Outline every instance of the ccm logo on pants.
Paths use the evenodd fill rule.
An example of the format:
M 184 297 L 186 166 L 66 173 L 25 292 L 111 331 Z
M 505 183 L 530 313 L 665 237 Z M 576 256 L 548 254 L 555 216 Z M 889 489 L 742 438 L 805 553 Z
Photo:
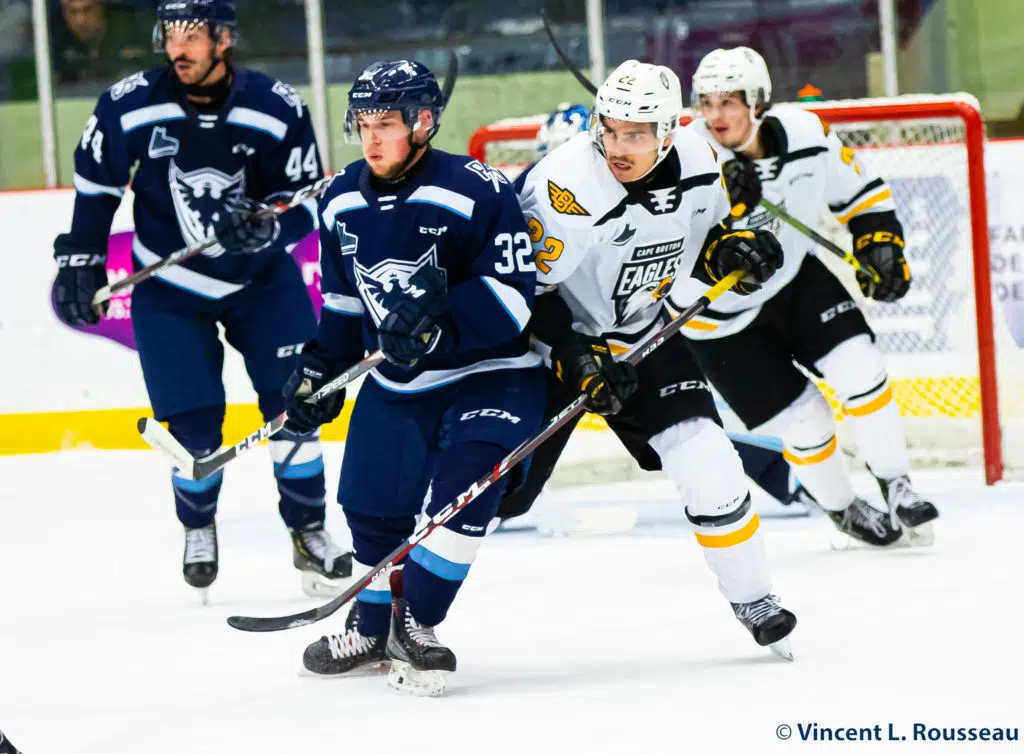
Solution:
M 856 302 L 852 300 L 848 300 L 827 309 L 820 314 L 820 319 L 822 323 L 826 323 L 843 313 L 853 310 L 857 308 Z
M 666 386 L 659 390 L 659 396 L 663 398 L 679 392 L 683 392 L 689 390 L 709 390 L 708 385 L 704 382 L 697 379 L 692 381 L 686 381 Z
M 486 408 L 484 409 L 474 410 L 466 412 L 460 417 L 460 421 L 468 421 L 477 418 L 495 418 L 509 421 L 514 424 L 518 424 L 521 420 L 519 416 L 515 416 L 504 410 Z
M 294 355 L 301 353 L 304 346 L 304 342 L 299 344 L 282 346 L 277 349 L 277 358 L 281 359 L 288 358 Z

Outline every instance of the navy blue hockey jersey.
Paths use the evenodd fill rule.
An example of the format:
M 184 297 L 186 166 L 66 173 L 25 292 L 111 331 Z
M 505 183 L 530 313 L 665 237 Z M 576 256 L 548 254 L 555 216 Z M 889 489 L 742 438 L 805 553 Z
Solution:
M 366 161 L 357 161 L 338 174 L 319 204 L 323 306 L 318 341 L 328 354 L 347 364 L 378 348 L 376 329 L 406 288 L 409 278 L 427 264 L 445 271 L 457 343 L 453 352 L 428 354 L 411 370 L 384 363 L 371 374 L 385 388 L 410 392 L 437 387 L 476 372 L 539 366 L 539 357 L 529 351 L 529 340 L 525 330 L 532 309 L 536 272 L 528 230 L 511 184 L 497 171 L 470 158 L 430 149 L 413 167 L 401 187 L 382 193 L 373 189 Z
M 71 233 L 78 241 L 105 248 L 112 220 L 130 179 L 135 194 L 134 215 L 136 234 L 133 250 L 137 269 L 183 248 L 198 245 L 210 237 L 214 217 L 231 201 L 244 197 L 265 201 L 282 192 L 292 192 L 321 178 L 322 167 L 307 107 L 291 86 L 258 73 L 234 68 L 230 94 L 219 112 L 199 114 L 181 93 L 168 67 L 126 77 L 102 95 L 76 149 L 74 185 L 77 192 Z M 316 227 L 315 201 L 305 209 L 295 208 L 281 217 L 281 233 L 274 249 L 256 255 L 226 255 L 218 245 L 179 266 L 171 266 L 157 275 L 164 282 L 207 299 L 220 299 L 241 289 L 271 262 L 270 255 L 301 239 Z

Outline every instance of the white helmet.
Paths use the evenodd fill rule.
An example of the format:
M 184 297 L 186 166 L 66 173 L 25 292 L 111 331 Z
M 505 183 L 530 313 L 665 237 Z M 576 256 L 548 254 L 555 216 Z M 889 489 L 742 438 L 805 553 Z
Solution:
M 748 147 L 755 137 L 762 118 L 757 113 L 758 108 L 766 109 L 771 103 L 772 84 L 766 63 L 760 54 L 747 46 L 729 49 L 716 49 L 703 58 L 693 76 L 691 96 L 694 108 L 700 108 L 700 95 L 721 94 L 738 91 L 743 93 L 750 112 L 751 121 L 755 126 L 747 143 L 735 150 L 740 151 Z
M 671 141 L 666 145 L 666 140 L 670 138 L 678 124 L 683 111 L 680 81 L 676 74 L 668 67 L 627 60 L 617 67 L 598 89 L 594 111 L 591 118 L 591 135 L 600 152 L 604 152 L 601 136 L 601 116 L 626 121 L 656 124 L 655 134 L 658 142 L 658 154 L 655 166 L 666 156 L 671 147 Z

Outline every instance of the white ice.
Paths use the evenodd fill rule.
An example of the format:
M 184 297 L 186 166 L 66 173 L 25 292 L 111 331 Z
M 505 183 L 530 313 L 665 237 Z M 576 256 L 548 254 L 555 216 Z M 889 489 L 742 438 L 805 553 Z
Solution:
M 1022 601 L 1024 489 L 1012 484 L 986 489 L 976 471 L 919 472 L 919 487 L 939 502 L 938 542 L 933 550 L 830 550 L 831 525 L 821 517 L 764 520 L 778 594 L 800 619 L 792 638 L 796 661 L 786 664 L 755 645 L 718 594 L 692 535 L 679 526 L 648 526 L 614 537 L 546 538 L 524 531 L 490 537 L 439 636 L 458 653 L 459 668 L 442 699 L 406 698 L 390 693 L 383 676 L 324 680 L 299 676 L 302 649 L 324 631 L 339 631 L 345 612 L 309 629 L 261 635 L 238 633 L 225 624 L 227 615 L 292 613 L 315 604 L 301 595 L 287 536 L 278 517 L 269 461 L 262 449 L 239 460 L 227 473 L 219 516 L 221 571 L 205 609 L 180 577 L 182 534 L 173 512 L 167 468 L 155 453 L 86 451 L 0 459 L 0 553 L 3 577 L 0 604 L 0 727 L 25 754 L 294 754 L 309 752 L 585 752 L 956 751 L 1019 750 L 1019 744 L 833 744 L 777 740 L 778 725 L 867 726 L 890 723 L 908 736 L 915 721 L 937 726 L 1024 726 Z M 667 487 L 634 483 L 605 488 L 604 498 L 645 499 L 645 504 L 673 506 Z M 328 514 L 335 533 L 345 534 L 340 510 L 332 504 Z M 339 447 L 327 452 L 332 482 L 336 482 Z

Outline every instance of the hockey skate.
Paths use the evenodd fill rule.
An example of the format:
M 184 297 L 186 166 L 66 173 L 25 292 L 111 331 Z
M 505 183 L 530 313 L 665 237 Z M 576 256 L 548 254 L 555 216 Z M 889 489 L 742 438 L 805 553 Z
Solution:
M 929 546 L 934 544 L 934 533 L 932 523 L 939 515 L 934 504 L 922 498 L 912 487 L 908 476 L 905 475 L 888 480 L 876 478 L 889 508 L 892 527 L 898 527 L 901 523 L 908 542 L 911 546 Z
M 373 669 L 384 667 L 389 663 L 385 653 L 387 635 L 363 636 L 358 630 L 358 618 L 359 602 L 355 601 L 346 619 L 344 633 L 324 636 L 307 646 L 303 656 L 303 666 L 309 674 L 320 676 L 334 676 L 353 672 L 360 668 Z
M 889 515 L 873 507 L 861 498 L 857 498 L 843 511 L 825 511 L 840 532 L 850 537 L 875 546 L 888 546 L 899 540 L 902 530 L 898 521 L 891 521 Z M 844 549 L 834 544 L 834 549 Z
M 440 696 L 444 692 L 446 685 L 445 675 L 456 670 L 456 658 L 453 652 L 438 641 L 433 628 L 418 623 L 412 615 L 407 601 L 402 598 L 401 572 L 394 572 L 390 578 L 393 597 L 391 625 L 386 647 L 386 655 L 392 661 L 388 679 L 389 686 L 399 692 L 419 696 Z
M 785 660 L 792 661 L 793 655 L 787 638 L 797 624 L 795 614 L 781 607 L 777 596 L 769 595 L 751 603 L 730 603 L 737 618 L 750 632 L 759 645 L 768 647 L 773 653 Z
M 322 522 L 318 522 L 302 529 L 289 529 L 293 545 L 293 564 L 302 574 L 302 589 L 305 594 L 312 597 L 337 596 L 343 591 L 344 585 L 338 580 L 350 578 L 352 571 L 352 552 L 344 552 L 333 543 Z
M 216 527 L 215 522 L 200 528 L 185 528 L 185 545 L 183 557 L 183 575 L 186 582 L 199 591 L 201 603 L 205 605 L 208 601 L 208 589 L 216 579 L 218 572 L 218 551 Z

